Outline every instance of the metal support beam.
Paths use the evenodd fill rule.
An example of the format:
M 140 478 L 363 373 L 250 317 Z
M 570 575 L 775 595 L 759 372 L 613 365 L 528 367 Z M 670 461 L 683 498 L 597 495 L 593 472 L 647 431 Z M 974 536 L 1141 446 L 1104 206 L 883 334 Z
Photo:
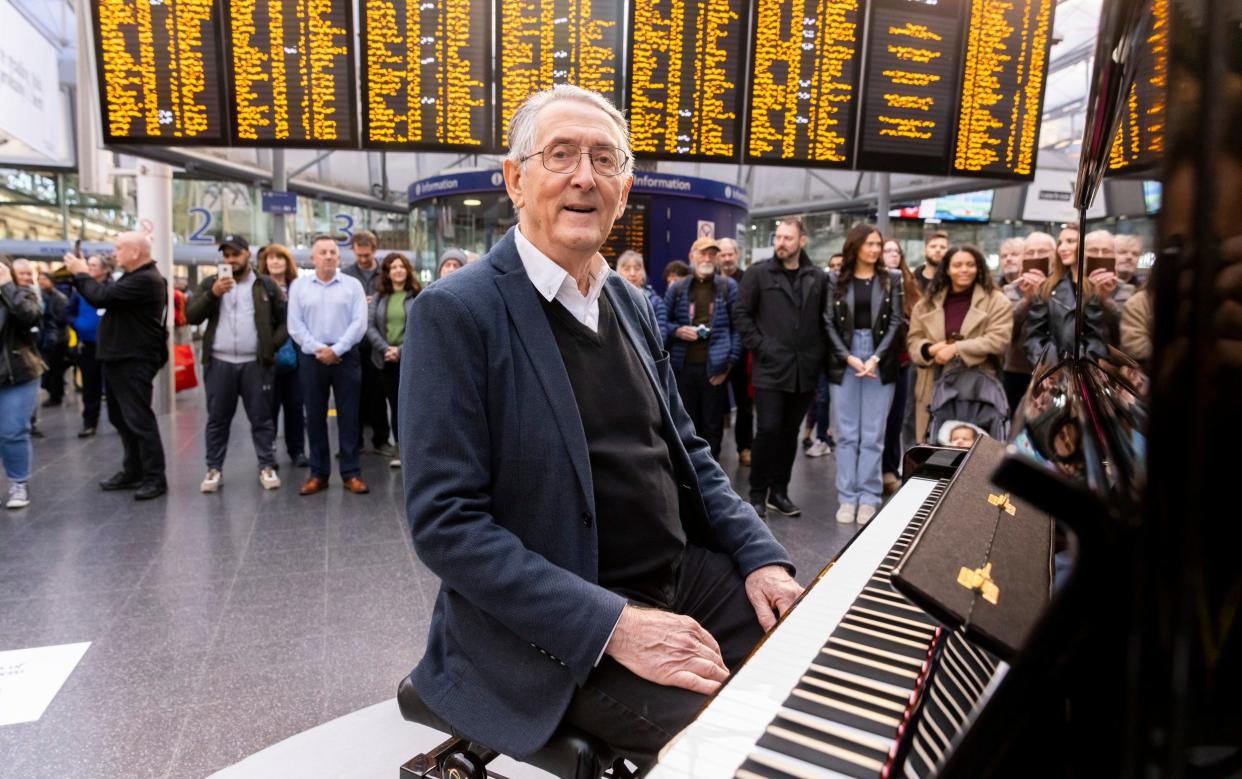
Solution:
M 173 266 L 172 169 L 166 164 L 142 159 L 137 166 L 137 213 L 139 229 L 150 237 L 152 245 L 152 255 L 160 272 L 166 280 L 167 298 L 166 322 L 171 325 L 173 318 Z M 170 360 L 161 371 L 155 386 L 153 406 L 157 413 L 169 413 L 175 410 L 175 386 L 174 361 Z M 167 327 L 169 355 L 173 352 L 173 326 Z
M 805 170 L 809 175 L 822 183 L 830 189 L 835 194 L 844 200 L 849 199 L 849 196 L 821 174 L 814 170 L 809 168 Z
M 878 174 L 877 209 L 876 225 L 882 236 L 889 236 L 890 224 L 889 218 L 891 187 L 891 175 L 886 172 Z
M 287 191 L 288 179 L 286 172 L 285 149 L 272 149 L 272 188 L 274 192 L 283 193 Z M 289 245 L 285 213 L 277 212 L 272 214 L 272 241 L 284 245 Z
M 335 150 L 331 150 L 318 155 L 309 162 L 288 174 L 286 180 L 294 178 L 315 166 L 333 154 Z M 273 151 L 273 164 L 275 164 L 275 155 L 279 154 L 283 161 L 283 150 L 277 149 Z

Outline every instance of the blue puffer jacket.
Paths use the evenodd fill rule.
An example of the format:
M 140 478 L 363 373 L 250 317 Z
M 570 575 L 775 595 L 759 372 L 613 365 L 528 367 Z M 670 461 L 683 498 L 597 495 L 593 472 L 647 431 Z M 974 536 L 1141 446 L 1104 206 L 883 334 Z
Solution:
M 742 345 L 740 336 L 733 323 L 733 313 L 736 303 L 738 287 L 732 280 L 717 273 L 714 277 L 715 295 L 710 326 L 707 369 L 709 376 L 719 375 L 740 361 Z M 680 326 L 692 326 L 693 318 L 690 313 L 690 299 L 689 286 L 695 277 L 691 276 L 674 283 L 666 293 L 665 304 L 668 310 L 668 331 L 666 343 L 674 370 L 679 370 L 683 367 L 686 353 L 689 343 L 675 337 L 673 333 Z
M 670 325 L 668 318 L 667 309 L 664 299 L 649 285 L 646 285 L 642 288 L 653 308 L 662 340 L 666 342 L 673 328 Z

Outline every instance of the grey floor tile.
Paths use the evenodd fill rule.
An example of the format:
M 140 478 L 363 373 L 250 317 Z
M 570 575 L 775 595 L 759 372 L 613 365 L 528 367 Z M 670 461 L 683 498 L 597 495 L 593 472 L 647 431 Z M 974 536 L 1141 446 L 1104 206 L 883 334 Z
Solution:
M 332 546 L 328 547 L 327 568 L 331 571 L 359 567 L 383 566 L 398 564 L 410 565 L 409 549 L 399 540 L 391 540 L 386 542 L 365 544 L 353 544 L 346 546 Z
M 222 618 L 215 639 L 215 647 L 234 646 L 249 646 L 284 639 L 300 638 L 322 634 L 328 629 L 324 603 L 316 604 L 271 604 L 260 606 L 229 608 Z
M 175 759 L 175 776 L 204 776 L 235 763 L 261 749 L 319 724 L 324 698 L 323 686 L 319 685 L 312 687 L 290 687 L 274 693 L 187 707 L 188 716 L 179 741 Z
M 195 703 L 207 704 L 266 694 L 278 695 L 287 688 L 322 689 L 327 671 L 326 636 L 319 634 L 244 645 L 218 644 L 208 656 L 192 694 Z

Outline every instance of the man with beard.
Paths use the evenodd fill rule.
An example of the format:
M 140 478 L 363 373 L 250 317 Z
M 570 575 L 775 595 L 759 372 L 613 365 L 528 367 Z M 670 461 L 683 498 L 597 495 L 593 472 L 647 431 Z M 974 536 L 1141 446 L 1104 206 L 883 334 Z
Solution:
M 920 270 L 915 275 L 922 294 L 926 295 L 928 287 L 941 261 L 949 248 L 949 236 L 947 232 L 938 230 L 930 234 L 925 240 L 925 247 L 924 262 Z
M 801 219 L 789 218 L 778 223 L 775 234 L 773 259 L 753 265 L 742 282 L 736 314 L 743 343 L 754 355 L 752 383 L 755 388 L 754 403 L 757 419 L 750 484 L 750 501 L 762 517 L 769 508 L 785 516 L 799 516 L 800 510 L 786 494 L 796 452 L 798 430 L 816 389 L 824 350 L 820 321 L 827 275 L 812 264 L 804 249 L 808 239 Z

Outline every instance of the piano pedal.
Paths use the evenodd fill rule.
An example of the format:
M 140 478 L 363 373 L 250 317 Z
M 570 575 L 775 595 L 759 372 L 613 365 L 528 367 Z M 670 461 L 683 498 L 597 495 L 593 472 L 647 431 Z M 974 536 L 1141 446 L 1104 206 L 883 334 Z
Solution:
M 635 779 L 639 776 L 636 770 L 631 770 L 624 758 L 617 758 L 609 769 L 602 774 L 602 779 Z
M 494 752 L 485 748 L 482 756 L 471 750 L 472 743 L 464 739 L 453 737 L 440 744 L 429 752 L 419 754 L 401 766 L 399 779 L 505 779 L 505 777 L 487 771 L 486 765 L 498 755 Z

